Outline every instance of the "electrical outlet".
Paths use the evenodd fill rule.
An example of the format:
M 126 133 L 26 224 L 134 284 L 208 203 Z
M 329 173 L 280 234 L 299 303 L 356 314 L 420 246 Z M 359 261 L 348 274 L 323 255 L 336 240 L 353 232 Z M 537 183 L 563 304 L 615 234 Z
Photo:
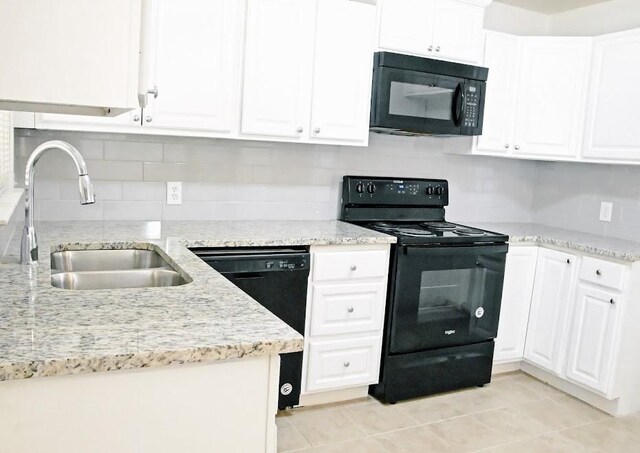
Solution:
M 182 182 L 167 182 L 167 205 L 182 205 Z
M 601 202 L 600 215 L 599 217 L 600 221 L 611 222 L 612 216 L 612 214 L 613 204 L 609 202 Z

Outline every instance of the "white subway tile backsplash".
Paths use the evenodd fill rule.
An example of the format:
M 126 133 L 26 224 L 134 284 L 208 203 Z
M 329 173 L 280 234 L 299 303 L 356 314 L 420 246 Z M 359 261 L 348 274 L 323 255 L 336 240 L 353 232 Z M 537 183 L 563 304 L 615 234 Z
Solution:
M 162 219 L 162 211 L 163 203 L 160 201 L 106 201 L 103 203 L 104 215 L 104 220 L 145 220 L 150 221 Z
M 92 179 L 96 194 L 96 199 L 101 201 L 110 200 L 122 200 L 122 182 L 118 181 L 100 181 Z M 76 180 L 62 181 L 60 183 L 59 200 L 79 200 L 79 189 L 77 177 Z
M 41 202 L 36 205 L 36 220 L 69 221 L 76 220 L 80 221 L 89 220 L 103 220 L 103 202 L 97 201 L 93 204 L 89 205 L 81 205 L 78 200 L 50 200 L 45 202 Z
M 122 182 L 122 199 L 125 200 L 141 201 L 150 200 L 161 200 L 165 198 L 166 192 L 166 184 L 161 182 Z
M 131 142 L 115 141 L 108 141 L 104 143 L 104 156 L 105 160 L 136 161 L 163 161 L 163 147 L 162 143 L 148 143 L 132 141 Z

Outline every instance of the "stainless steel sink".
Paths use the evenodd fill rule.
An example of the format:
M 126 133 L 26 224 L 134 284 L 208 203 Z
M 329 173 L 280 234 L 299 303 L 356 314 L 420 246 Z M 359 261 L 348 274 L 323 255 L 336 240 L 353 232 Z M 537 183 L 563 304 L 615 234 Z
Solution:
M 52 272 L 74 272 L 97 271 L 130 270 L 137 269 L 166 268 L 171 270 L 171 267 L 165 259 L 155 251 L 143 250 L 126 249 L 124 250 L 86 250 L 55 252 L 51 254 L 51 264 Z
M 136 270 L 104 271 L 94 272 L 65 272 L 52 275 L 51 282 L 54 287 L 69 290 L 86 290 L 153 287 L 160 287 L 177 286 L 185 284 L 185 280 L 179 273 L 172 270 L 160 269 L 138 269 Z
M 132 288 L 177 286 L 189 283 L 190 279 L 184 277 L 182 273 L 176 269 L 159 253 L 153 250 L 123 249 L 125 250 L 84 250 L 55 252 L 51 254 L 51 284 L 55 287 L 68 290 L 86 290 Z

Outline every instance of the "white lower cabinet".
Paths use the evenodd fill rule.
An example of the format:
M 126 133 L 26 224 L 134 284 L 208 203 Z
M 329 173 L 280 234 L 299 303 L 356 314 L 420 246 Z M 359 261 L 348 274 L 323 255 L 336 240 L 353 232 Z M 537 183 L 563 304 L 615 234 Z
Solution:
M 620 320 L 623 302 L 621 295 L 616 292 L 596 289 L 584 284 L 579 284 L 577 294 L 569 345 L 569 354 L 567 364 L 567 378 L 601 393 L 610 399 L 618 396 L 615 390 L 613 380 L 615 373 L 616 356 L 619 342 Z
M 555 374 L 560 374 L 562 369 L 562 361 L 564 357 L 565 334 L 567 325 L 567 317 L 571 303 L 571 298 L 577 259 L 575 255 L 553 250 L 541 248 L 538 255 L 529 321 L 524 355 L 525 359 Z
M 530 308 L 538 253 L 538 247 L 511 247 L 507 257 L 498 333 L 495 342 L 494 361 L 501 362 L 520 361 L 523 356 Z
M 358 246 L 317 246 L 311 248 L 312 260 L 308 295 L 303 372 L 302 395 L 366 386 L 378 382 L 389 263 L 389 245 L 362 245 Z

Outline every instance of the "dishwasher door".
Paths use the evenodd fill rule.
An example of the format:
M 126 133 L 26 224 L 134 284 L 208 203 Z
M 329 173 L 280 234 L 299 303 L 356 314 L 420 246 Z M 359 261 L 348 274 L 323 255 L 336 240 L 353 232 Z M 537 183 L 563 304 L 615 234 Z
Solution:
M 194 253 L 232 282 L 239 288 L 299 333 L 304 336 L 310 256 L 304 249 L 250 249 L 200 250 L 194 249 Z M 298 405 L 301 388 L 303 352 L 281 354 L 280 381 L 278 408 L 284 409 Z

